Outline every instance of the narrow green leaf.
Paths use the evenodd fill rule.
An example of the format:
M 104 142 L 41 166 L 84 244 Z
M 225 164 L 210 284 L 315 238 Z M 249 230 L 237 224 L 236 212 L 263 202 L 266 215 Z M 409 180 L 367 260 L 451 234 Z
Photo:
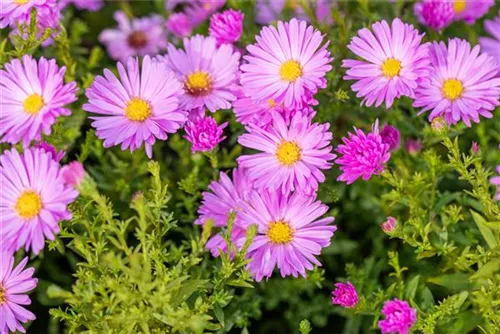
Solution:
M 472 216 L 478 227 L 483 237 L 487 243 L 490 248 L 492 249 L 498 246 L 498 243 L 493 233 L 489 227 L 487 227 L 487 222 L 481 215 L 476 212 L 471 210 L 470 213 L 471 211 Z

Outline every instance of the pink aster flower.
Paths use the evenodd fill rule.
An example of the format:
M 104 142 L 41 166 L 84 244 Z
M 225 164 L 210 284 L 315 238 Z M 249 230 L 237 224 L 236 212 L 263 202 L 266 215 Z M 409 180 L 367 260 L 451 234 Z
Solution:
M 355 288 L 350 281 L 345 282 L 347 283 L 339 283 L 341 282 L 335 284 L 335 290 L 332 291 L 332 303 L 340 306 L 346 308 L 352 308 L 356 306 L 358 302 L 358 297 L 357 292 Z
M 474 24 L 476 20 L 480 18 L 486 14 L 493 5 L 494 7 L 495 1 L 493 0 L 452 0 L 455 13 L 455 20 L 462 20 L 468 24 Z
M 409 154 L 414 156 L 418 154 L 422 149 L 422 143 L 419 139 L 415 139 L 409 138 L 405 141 L 405 149 Z
M 423 0 L 414 4 L 414 11 L 420 23 L 430 28 L 435 30 L 440 31 L 450 25 L 453 21 L 455 17 L 455 13 L 454 9 L 453 0 Z
M 56 0 L 33 0 L 29 1 L 9 0 L 2 0 L 2 4 L 0 7 L 0 28 L 1 30 L 9 25 L 14 28 L 15 28 L 17 24 L 28 23 L 30 18 L 30 12 L 34 7 L 37 11 L 37 20 L 40 12 L 52 11 L 57 5 Z
M 256 38 L 257 43 L 247 46 L 248 55 L 243 57 L 248 62 L 240 67 L 242 72 L 240 80 L 243 90 L 247 96 L 257 101 L 267 101 L 271 99 L 287 108 L 299 107 L 310 104 L 313 95 L 321 88 L 325 88 L 327 84 L 325 77 L 326 73 L 332 69 L 330 53 L 327 48 L 328 42 L 321 46 L 323 39 L 321 32 L 308 25 L 305 21 L 300 21 L 295 18 L 288 22 L 278 22 L 278 29 L 273 26 L 264 27 Z
M 192 143 L 192 152 L 202 151 L 200 152 L 211 151 L 222 141 L 226 138 L 223 134 L 223 129 L 229 124 L 226 122 L 219 126 L 217 124 L 214 118 L 210 117 L 196 117 L 196 118 L 187 122 L 184 128 L 186 132 L 185 138 Z
M 397 225 L 397 221 L 394 217 L 390 216 L 388 216 L 386 221 L 381 224 L 381 229 L 386 233 L 388 233 L 393 232 Z
M 237 42 L 240 38 L 243 30 L 243 26 L 244 14 L 240 11 L 230 9 L 221 13 L 217 13 L 213 15 L 210 21 L 209 34 L 216 39 L 218 45 L 225 44 L 225 43 L 230 44 Z
M 239 137 L 238 141 L 242 146 L 257 150 L 257 154 L 239 156 L 238 161 L 239 165 L 247 168 L 249 177 L 254 183 L 257 188 L 288 194 L 295 190 L 302 193 L 311 194 L 318 188 L 318 184 L 324 182 L 325 178 L 322 170 L 331 169 L 332 161 L 336 156 L 331 153 L 332 149 L 330 145 L 332 138 L 332 133 L 328 131 L 329 127 L 328 123 L 323 124 L 311 123 L 311 118 L 298 112 L 293 117 L 288 126 L 281 114 L 274 114 L 273 126 L 268 130 L 262 129 L 254 125 L 249 126 L 248 132 Z
M 348 68 L 344 80 L 357 80 L 352 86 L 352 90 L 357 93 L 358 98 L 363 98 L 362 104 L 379 107 L 384 101 L 387 109 L 391 107 L 395 99 L 403 96 L 414 97 L 415 91 L 421 78 L 427 76 L 429 64 L 427 46 L 420 43 L 423 37 L 412 25 L 404 23 L 398 17 L 392 21 L 391 26 L 384 20 L 372 25 L 373 34 L 369 29 L 365 28 L 358 31 L 359 37 L 354 37 L 348 46 L 352 52 L 364 60 L 347 59 L 342 61 L 342 67 Z
M 132 152 L 140 147 L 144 143 L 147 155 L 151 158 L 153 145 L 157 139 L 166 140 L 168 133 L 174 133 L 182 127 L 187 118 L 187 113 L 179 109 L 179 98 L 182 93 L 182 85 L 164 63 L 152 60 L 149 56 L 145 56 L 140 68 L 138 59 L 129 58 L 125 67 L 120 61 L 117 65 L 119 79 L 108 69 L 104 69 L 104 76 L 97 76 L 90 88 L 85 91 L 89 101 L 82 106 L 85 111 L 99 114 L 90 118 L 95 121 L 91 125 L 97 129 L 96 133 L 99 138 L 104 140 L 104 146 L 109 147 L 120 144 L 122 150 L 128 149 Z
M 14 267 L 14 256 L 10 253 L 4 251 L 0 251 L 0 333 L 4 334 L 18 332 L 24 333 L 26 332 L 22 324 L 35 319 L 35 315 L 24 307 L 32 303 L 27 293 L 36 287 L 38 280 L 33 277 L 35 269 L 33 268 L 24 269 L 28 261 L 28 257 L 25 257 L 18 265 Z
M 306 13 L 300 1 L 272 0 L 257 0 L 255 8 L 256 23 L 267 25 L 281 18 L 284 10 L 292 11 L 294 17 L 302 20 L 309 21 L 310 19 Z M 333 21 L 331 15 L 331 6 L 333 2 L 332 0 L 307 0 L 308 5 L 314 13 L 318 22 L 326 24 L 331 24 Z
M 3 95 L 0 101 L 0 141 L 15 144 L 22 140 L 26 147 L 31 140 L 40 140 L 42 132 L 48 136 L 51 132 L 51 126 L 55 123 L 58 116 L 62 115 L 66 116 L 71 114 L 71 110 L 64 107 L 76 100 L 77 87 L 75 82 L 64 84 L 65 67 L 59 68 L 54 59 L 48 60 L 42 57 L 38 62 L 29 55 L 24 55 L 22 60 L 14 59 L 9 63 L 5 64 L 5 68 L 0 71 L 0 87 Z
M 78 161 L 73 161 L 65 165 L 61 169 L 61 173 L 63 177 L 65 184 L 69 185 L 75 188 L 78 187 L 83 180 L 86 174 L 83 165 Z
M 495 198 L 496 200 L 500 201 L 500 165 L 498 165 L 496 169 L 497 171 L 498 176 L 492 177 L 490 180 L 491 184 L 497 187 L 497 192 Z
M 282 277 L 290 275 L 296 277 L 300 275 L 306 278 L 306 270 L 313 270 L 313 265 L 322 266 L 315 256 L 320 255 L 322 248 L 327 247 L 337 227 L 331 224 L 335 217 L 319 218 L 328 211 L 328 207 L 312 197 L 295 192 L 288 197 L 275 192 L 257 191 L 251 193 L 248 201 L 242 203 L 241 217 L 243 226 L 257 225 L 257 234 L 250 245 L 247 255 L 251 260 L 248 266 L 250 272 L 256 281 L 260 281 L 265 277 L 270 278 L 275 267 L 279 269 Z
M 54 146 L 46 142 L 39 142 L 34 145 L 34 147 L 40 148 L 44 150 L 45 152 L 49 153 L 56 162 L 60 162 L 64 156 L 66 152 L 62 150 L 58 151 L 57 150 Z
M 380 131 L 380 135 L 382 138 L 382 142 L 388 144 L 391 151 L 396 150 L 399 148 L 400 144 L 400 133 L 398 129 L 389 125 L 385 125 L 381 132 Z
M 340 165 L 340 169 L 343 173 L 336 180 L 343 181 L 348 184 L 352 183 L 360 177 L 366 181 L 373 175 L 378 175 L 383 172 L 386 163 L 390 158 L 390 148 L 389 144 L 383 142 L 382 138 L 379 132 L 378 119 L 372 128 L 372 132 L 366 134 L 361 130 L 354 128 L 355 133 L 348 133 L 349 136 L 342 138 L 343 144 L 338 145 L 336 151 L 342 155 L 334 161 L 336 164 Z
M 186 14 L 182 13 L 175 13 L 170 15 L 166 23 L 166 29 L 177 37 L 182 38 L 187 37 L 191 34 L 192 28 L 193 28 L 189 19 Z
M 196 26 L 200 24 L 210 17 L 212 14 L 216 12 L 225 5 L 226 0 L 189 0 L 185 2 L 188 4 L 185 6 L 184 11 L 189 18 L 192 24 Z
M 59 31 L 61 19 L 60 6 L 44 6 L 37 9 L 36 23 L 37 31 L 37 38 L 40 39 L 44 38 L 46 29 L 52 29 L 52 34 L 47 37 L 45 37 L 46 39 L 42 41 L 41 46 L 46 47 L 52 44 Z M 20 31 L 17 25 L 10 32 L 9 36 L 14 43 L 16 43 L 15 37 L 19 37 L 24 40 L 28 38 L 28 33 L 25 31 L 21 37 Z M 17 23 L 29 24 L 29 16 L 24 21 L 22 20 Z
M 184 39 L 184 50 L 176 49 L 171 43 L 168 47 L 168 54 L 163 58 L 170 69 L 177 75 L 178 79 L 184 83 L 185 93 L 181 98 L 181 106 L 187 110 L 191 110 L 196 108 L 205 107 L 213 112 L 219 109 L 231 109 L 231 102 L 237 98 L 232 91 L 235 87 L 237 78 L 240 55 L 238 52 L 233 52 L 232 46 L 226 45 L 216 46 L 216 40 L 212 37 L 206 37 L 199 35 L 193 37 Z
M 106 45 L 108 53 L 112 59 L 118 60 L 124 62 L 131 56 L 135 56 L 156 55 L 167 46 L 167 37 L 164 28 L 164 21 L 162 17 L 158 15 L 153 15 L 146 17 L 129 19 L 123 11 L 118 11 L 113 15 L 118 24 L 118 29 L 105 29 L 99 36 L 99 41 Z
M 221 253 L 227 253 L 228 249 L 228 245 L 226 241 L 222 236 L 221 233 L 217 233 L 217 234 L 211 237 L 206 243 L 205 248 L 210 252 L 213 257 L 217 257 L 221 255 Z M 243 228 L 237 225 L 234 225 L 232 230 L 231 237 L 231 242 L 239 251 L 244 244 L 246 239 L 246 229 Z M 231 252 L 231 259 L 234 255 L 234 252 Z
M 382 334 L 388 333 L 407 334 L 412 326 L 413 326 L 417 319 L 417 311 L 409 306 L 408 302 L 397 299 L 393 299 L 385 302 L 381 312 L 385 317 L 385 319 L 378 322 Z
M 497 69 L 500 69 L 500 11 L 498 16 L 493 20 L 485 20 L 484 26 L 485 30 L 492 36 L 492 38 L 486 37 L 479 37 L 479 44 L 481 45 L 482 51 L 494 57 L 497 63 Z
M 448 46 L 443 42 L 434 42 L 429 48 L 431 64 L 431 70 L 427 77 L 423 79 L 415 93 L 414 107 L 423 107 L 420 113 L 431 111 L 429 121 L 441 116 L 450 124 L 456 124 L 461 120 L 469 127 L 472 121 L 479 123 L 479 115 L 491 119 L 493 110 L 500 104 L 500 79 L 497 75 L 498 71 L 495 61 L 492 57 L 486 54 L 480 54 L 480 46 L 471 47 L 470 43 L 464 40 L 456 39 L 448 40 Z
M 51 154 L 40 148 L 30 148 L 19 154 L 14 148 L 0 156 L 0 178 L 2 182 L 3 191 L 0 197 L 0 239 L 7 244 L 13 245 L 13 249 L 17 250 L 23 247 L 29 252 L 30 248 L 36 255 L 44 248 L 44 239 L 54 240 L 55 236 L 59 231 L 59 221 L 71 219 L 71 214 L 67 207 L 77 197 L 78 192 L 64 182 L 59 163 L 54 160 Z

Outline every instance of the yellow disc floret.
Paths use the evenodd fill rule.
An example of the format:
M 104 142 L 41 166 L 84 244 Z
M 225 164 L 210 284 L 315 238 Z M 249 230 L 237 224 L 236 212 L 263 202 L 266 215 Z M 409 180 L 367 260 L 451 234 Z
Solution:
M 383 63 L 382 68 L 383 75 L 388 78 L 392 78 L 398 75 L 399 75 L 401 68 L 401 62 L 393 58 L 389 58 Z
M 149 102 L 144 100 L 140 98 L 132 98 L 128 103 L 125 109 L 125 115 L 129 120 L 133 121 L 142 122 L 146 120 L 151 114 L 152 110 Z
M 44 101 L 42 97 L 40 95 L 36 94 L 31 94 L 25 99 L 23 103 L 24 111 L 29 114 L 34 115 L 38 113 L 42 108 L 44 105 Z
M 289 61 L 284 62 L 281 66 L 279 73 L 282 80 L 290 82 L 294 82 L 303 75 L 302 67 L 301 66 L 298 62 L 293 60 L 289 60 Z
M 442 89 L 443 95 L 448 99 L 452 101 L 453 101 L 457 99 L 462 95 L 463 90 L 463 86 L 461 82 L 459 80 L 455 79 L 449 79 L 444 82 Z
M 293 231 L 291 227 L 286 223 L 281 221 L 271 222 L 268 229 L 266 234 L 272 243 L 277 244 L 287 244 L 292 240 L 293 236 Z
M 6 291 L 4 287 L 0 281 L 0 307 L 6 300 Z
M 460 14 L 461 13 L 465 10 L 466 6 L 466 1 L 464 0 L 455 0 L 453 4 L 453 7 L 456 14 Z
M 27 190 L 29 191 L 24 191 L 21 195 L 17 200 L 15 205 L 15 209 L 20 216 L 25 219 L 30 219 L 38 215 L 42 209 L 43 205 L 42 204 L 42 200 L 39 194 L 31 190 Z
M 301 150 L 299 146 L 294 142 L 284 141 L 279 145 L 277 150 L 276 155 L 279 161 L 282 165 L 289 166 L 293 165 L 300 160 L 301 156 Z
M 203 71 L 198 71 L 188 75 L 184 83 L 185 88 L 189 94 L 196 96 L 204 95 L 210 93 L 212 84 L 211 79 L 208 73 Z

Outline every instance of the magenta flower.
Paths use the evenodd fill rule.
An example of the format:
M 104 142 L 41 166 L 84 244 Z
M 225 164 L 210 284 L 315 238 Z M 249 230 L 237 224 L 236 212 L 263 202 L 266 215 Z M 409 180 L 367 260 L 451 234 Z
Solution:
M 347 59 L 342 61 L 342 67 L 348 68 L 344 80 L 357 80 L 352 86 L 352 90 L 357 93 L 357 97 L 363 99 L 361 104 L 379 107 L 384 101 L 387 109 L 391 107 L 395 99 L 403 96 L 414 97 L 416 89 L 421 78 L 427 76 L 429 63 L 427 46 L 420 43 L 423 37 L 412 25 L 404 23 L 398 17 L 392 21 L 391 26 L 384 20 L 372 25 L 373 34 L 369 29 L 365 28 L 358 31 L 359 37 L 354 37 L 348 46 L 351 51 L 364 60 Z
M 373 175 L 378 175 L 384 171 L 385 164 L 390 158 L 390 145 L 383 142 L 382 138 L 379 132 L 378 119 L 372 128 L 372 132 L 366 134 L 361 130 L 354 128 L 355 133 L 348 133 L 349 137 L 342 137 L 343 144 L 338 145 L 336 151 L 342 155 L 334 161 L 336 164 L 340 165 L 339 169 L 343 172 L 336 180 L 343 181 L 348 184 L 352 183 L 360 177 L 366 181 Z
M 471 121 L 479 123 L 479 115 L 491 119 L 493 110 L 500 104 L 500 79 L 497 75 L 498 71 L 495 61 L 492 57 L 486 54 L 480 54 L 480 46 L 471 47 L 470 43 L 464 40 L 456 39 L 449 39 L 448 46 L 443 42 L 434 42 L 430 48 L 431 70 L 427 77 L 421 81 L 415 95 L 414 107 L 423 107 L 420 113 L 430 111 L 429 120 L 442 116 L 448 124 L 455 124 L 462 120 L 467 126 L 471 127 Z
M 311 194 L 318 188 L 318 184 L 324 182 L 325 177 L 321 170 L 331 169 L 332 161 L 336 156 L 331 153 L 332 149 L 330 145 L 332 133 L 328 131 L 329 124 L 311 123 L 310 117 L 297 112 L 288 126 L 281 114 L 274 114 L 273 126 L 268 130 L 262 129 L 254 125 L 249 126 L 248 132 L 238 137 L 238 142 L 242 145 L 261 152 L 256 154 L 239 156 L 238 161 L 239 165 L 247 169 L 248 176 L 254 183 L 257 188 L 264 189 L 274 192 L 280 192 L 285 195 L 295 190 L 302 193 Z
M 484 24 L 485 29 L 493 38 L 485 37 L 479 37 L 479 43 L 484 53 L 486 53 L 496 59 L 497 65 L 497 69 L 500 69 L 500 11 L 499 14 L 494 20 L 486 20 Z
M 10 252 L 0 251 L 0 333 L 4 334 L 18 332 L 24 333 L 26 332 L 22 324 L 35 319 L 35 315 L 24 307 L 32 303 L 27 293 L 36 287 L 38 280 L 33 277 L 35 269 L 33 268 L 24 269 L 28 261 L 28 257 L 26 257 L 14 268 L 14 257 Z
M 453 0 L 423 0 L 418 2 L 414 6 L 414 11 L 420 23 L 430 28 L 435 30 L 440 31 L 448 26 L 454 21 L 455 15 Z
M 419 153 L 422 149 L 422 144 L 420 140 L 418 139 L 414 139 L 408 138 L 405 142 L 405 148 L 407 152 L 411 155 L 415 155 Z
M 498 176 L 492 177 L 490 180 L 491 184 L 497 187 L 497 192 L 495 198 L 496 200 L 500 201 L 500 165 L 498 165 L 496 169 L 497 171 Z
M 381 132 L 380 131 L 380 135 L 382 138 L 382 142 L 389 145 L 389 147 L 390 151 L 397 150 L 400 146 L 400 133 L 398 129 L 389 125 L 385 125 Z
M 397 221 L 394 217 L 390 216 L 388 216 L 386 221 L 381 224 L 381 229 L 386 233 L 388 233 L 393 232 L 397 225 Z
M 166 140 L 169 133 L 174 133 L 182 127 L 187 118 L 187 114 L 179 108 L 179 99 L 182 92 L 182 85 L 164 63 L 153 60 L 146 55 L 140 68 L 138 59 L 129 58 L 126 67 L 119 62 L 117 66 L 119 75 L 119 79 L 108 69 L 104 69 L 104 76 L 97 76 L 90 88 L 85 91 L 89 101 L 82 106 L 85 111 L 99 114 L 90 118 L 95 121 L 91 125 L 97 129 L 96 133 L 99 138 L 104 140 L 104 146 L 109 147 L 120 144 L 122 150 L 128 149 L 132 152 L 144 144 L 147 155 L 151 158 L 153 145 L 157 139 Z
M 293 19 L 288 22 L 278 22 L 278 29 L 273 26 L 264 27 L 256 38 L 257 43 L 247 46 L 248 55 L 243 57 L 248 63 L 241 65 L 242 74 L 240 80 L 242 88 L 246 95 L 256 101 L 261 102 L 272 100 L 286 108 L 299 107 L 316 102 L 312 98 L 319 88 L 325 88 L 327 83 L 325 77 L 326 73 L 332 69 L 330 53 L 327 48 L 328 42 L 321 46 L 323 39 L 321 32 L 308 25 L 305 21 Z
M 214 118 L 210 117 L 195 117 L 194 119 L 187 122 L 184 128 L 186 132 L 185 138 L 192 143 L 192 152 L 201 151 L 199 152 L 211 151 L 222 141 L 226 138 L 223 134 L 223 129 L 229 124 L 226 122 L 219 126 L 217 124 Z
M 56 0 L 30 0 L 32 1 L 24 0 L 23 1 L 17 0 L 2 0 L 2 4 L 0 7 L 0 30 L 10 25 L 12 28 L 16 28 L 16 24 L 24 24 L 29 23 L 30 13 L 33 8 L 37 9 L 37 20 L 41 19 L 39 14 L 44 13 L 57 11 L 57 5 Z
M 394 299 L 390 301 L 386 301 L 383 307 L 381 312 L 385 317 L 385 319 L 378 322 L 382 334 L 388 333 L 407 334 L 412 326 L 413 326 L 417 319 L 417 311 L 409 306 L 408 302 L 397 299 Z
M 453 5 L 455 13 L 455 20 L 462 20 L 468 24 L 474 24 L 476 20 L 480 18 L 486 14 L 493 5 L 494 7 L 495 1 L 493 0 L 453 0 Z
M 64 182 L 59 163 L 54 160 L 51 154 L 40 148 L 25 149 L 24 154 L 20 154 L 14 149 L 4 152 L 0 157 L 0 174 L 4 191 L 0 199 L 0 240 L 7 245 L 12 245 L 12 249 L 17 250 L 23 247 L 29 252 L 30 248 L 36 255 L 44 248 L 44 239 L 54 240 L 55 236 L 59 231 L 59 221 L 71 219 L 71 214 L 67 207 L 78 196 L 78 192 Z
M 64 150 L 58 151 L 57 150 L 53 145 L 49 144 L 46 142 L 39 142 L 34 145 L 34 147 L 43 149 L 43 150 L 51 155 L 52 159 L 56 161 L 56 162 L 60 162 L 63 158 L 65 156 L 65 152 Z
M 358 302 L 358 297 L 357 292 L 355 288 L 350 281 L 345 282 L 347 283 L 336 283 L 335 288 L 332 292 L 332 303 L 340 306 L 346 308 L 352 308 L 356 306 Z
M 104 0 L 60 0 L 59 5 L 62 9 L 71 3 L 78 9 L 80 10 L 84 10 L 93 11 L 93 12 L 98 11 L 102 8 L 104 4 Z
M 75 188 L 78 187 L 83 180 L 86 174 L 83 165 L 78 161 L 73 161 L 68 164 L 63 166 L 61 169 L 61 173 L 64 180 L 65 184 L 69 185 Z
M 0 70 L 0 87 L 2 91 L 2 97 L 0 101 L 0 142 L 15 144 L 22 141 L 25 147 L 33 140 L 41 140 L 41 133 L 49 135 L 51 131 L 51 126 L 55 123 L 58 116 L 62 115 L 67 116 L 71 114 L 71 110 L 64 107 L 76 100 L 77 87 L 75 82 L 64 84 L 65 67 L 59 68 L 54 59 L 48 60 L 42 57 L 38 62 L 29 55 L 24 55 L 22 61 L 15 59 L 5 65 L 5 69 Z
M 167 37 L 164 28 L 164 21 L 162 17 L 158 15 L 153 15 L 146 17 L 129 19 L 125 13 L 121 11 L 117 11 L 113 16 L 118 23 L 118 29 L 107 29 L 101 32 L 99 36 L 99 41 L 106 45 L 108 53 L 111 58 L 125 63 L 130 56 L 136 56 L 155 55 L 167 47 Z
M 210 36 L 214 37 L 217 41 L 217 45 L 226 44 L 224 43 L 231 44 L 237 42 L 240 38 L 243 30 L 243 26 L 244 14 L 240 11 L 230 9 L 221 13 L 217 13 L 213 15 L 210 21 L 209 32 Z
M 191 34 L 192 28 L 193 28 L 189 19 L 184 13 L 175 13 L 170 15 L 166 23 L 166 29 L 177 37 L 182 38 L 187 37 Z
M 257 223 L 257 234 L 250 245 L 247 255 L 251 260 L 247 267 L 256 281 L 261 281 L 264 277 L 270 278 L 275 267 L 279 269 L 282 277 L 290 275 L 296 277 L 300 275 L 306 278 L 306 270 L 312 270 L 314 265 L 321 266 L 321 263 L 314 257 L 320 255 L 322 248 L 327 247 L 337 227 L 331 224 L 335 217 L 319 218 L 328 211 L 328 207 L 313 198 L 296 192 L 287 197 L 275 192 L 254 191 L 247 201 L 241 203 L 243 210 L 240 214 L 243 226 L 247 227 Z
M 240 55 L 238 52 L 233 52 L 232 46 L 226 45 L 216 46 L 216 40 L 212 37 L 205 37 L 197 35 L 188 39 L 184 39 L 184 50 L 178 50 L 171 43 L 168 47 L 168 54 L 163 58 L 168 67 L 176 74 L 179 80 L 183 82 L 185 90 L 185 94 L 181 97 L 181 106 L 188 111 L 197 108 L 205 107 L 213 112 L 219 109 L 231 109 L 231 104 L 236 98 L 233 92 L 237 78 Z

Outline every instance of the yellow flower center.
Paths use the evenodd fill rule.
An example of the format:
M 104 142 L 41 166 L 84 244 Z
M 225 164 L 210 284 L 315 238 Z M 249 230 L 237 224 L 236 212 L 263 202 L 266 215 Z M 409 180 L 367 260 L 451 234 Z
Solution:
M 287 223 L 280 221 L 270 223 L 268 230 L 266 234 L 272 243 L 277 244 L 287 244 L 292 240 L 293 236 L 293 230 Z
M 3 285 L 0 282 L 0 305 L 2 305 L 6 300 L 6 291 Z
M 139 98 L 132 98 L 128 103 L 125 109 L 125 115 L 129 120 L 133 121 L 142 122 L 146 120 L 150 116 L 152 111 L 149 102 Z
M 401 62 L 393 58 L 389 58 L 383 63 L 382 68 L 383 75 L 388 78 L 392 78 L 398 75 L 399 75 L 401 68 Z
M 208 73 L 203 71 L 198 71 L 188 75 L 184 83 L 185 88 L 189 94 L 196 96 L 204 95 L 208 94 L 211 90 L 211 79 Z
M 290 82 L 294 82 L 300 77 L 303 75 L 302 67 L 301 66 L 298 62 L 293 60 L 289 60 L 289 61 L 284 62 L 281 66 L 279 73 L 281 77 L 281 79 Z
M 453 7 L 456 14 L 460 14 L 461 13 L 465 10 L 466 6 L 466 1 L 462 0 L 455 0 L 453 4 Z
M 448 99 L 452 101 L 453 101 L 460 97 L 463 91 L 463 86 L 461 82 L 459 80 L 455 79 L 449 79 L 444 82 L 444 84 L 442 88 L 443 95 Z
M 22 193 L 20 197 L 16 200 L 15 208 L 19 215 L 20 216 L 25 219 L 30 219 L 34 217 L 39 214 L 42 208 L 42 200 L 40 196 L 34 191 L 29 190 Z
M 269 107 L 272 108 L 276 107 L 277 105 L 276 101 L 273 99 L 269 99 L 267 102 Z
M 300 160 L 301 156 L 301 149 L 296 143 L 285 141 L 279 145 L 277 150 L 276 155 L 278 159 L 283 165 L 288 166 L 294 165 L 298 161 Z
M 40 95 L 36 94 L 31 94 L 25 99 L 23 104 L 24 108 L 24 111 L 29 114 L 34 115 L 38 113 L 42 108 L 44 105 L 44 101 L 42 97 Z
M 30 0 L 14 0 L 14 3 L 18 5 L 24 5 L 30 2 L 28 1 Z

